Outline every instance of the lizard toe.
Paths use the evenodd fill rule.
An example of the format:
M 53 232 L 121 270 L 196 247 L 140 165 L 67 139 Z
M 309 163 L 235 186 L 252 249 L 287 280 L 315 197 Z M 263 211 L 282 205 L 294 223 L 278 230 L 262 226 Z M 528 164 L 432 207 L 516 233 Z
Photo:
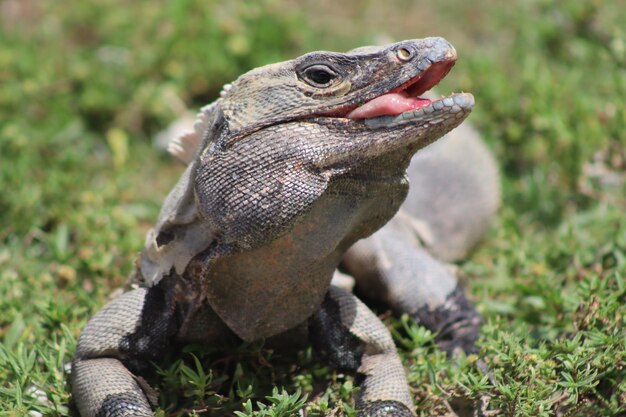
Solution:
M 479 335 L 482 318 L 475 308 L 469 301 L 460 287 L 457 287 L 448 297 L 443 304 L 433 309 L 426 307 L 420 308 L 413 316 L 416 322 L 424 326 L 437 333 L 435 340 L 439 346 L 451 356 L 462 350 L 465 354 L 476 353 L 477 351 L 476 342 Z

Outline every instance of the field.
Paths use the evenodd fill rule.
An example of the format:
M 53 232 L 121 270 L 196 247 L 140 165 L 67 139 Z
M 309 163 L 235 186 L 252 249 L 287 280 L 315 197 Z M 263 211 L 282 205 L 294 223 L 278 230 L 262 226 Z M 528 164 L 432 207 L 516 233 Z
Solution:
M 478 354 L 449 360 L 433 343 L 433 334 L 407 321 L 379 312 L 391 328 L 408 371 L 419 416 L 626 416 L 626 28 L 626 0 L 519 0 L 506 5 L 493 0 L 436 2 L 292 1 L 227 2 L 191 0 L 140 2 L 93 0 L 68 6 L 51 0 L 0 0 L 0 405 L 0 416 L 74 414 L 67 378 L 79 331 L 124 281 L 166 194 L 183 168 L 152 145 L 152 138 L 188 109 L 194 111 L 216 98 L 222 85 L 249 69 L 318 49 L 345 50 L 366 44 L 434 35 L 446 36 L 459 50 L 459 63 L 438 89 L 443 92 L 464 90 L 474 93 L 478 105 L 470 118 L 495 154 L 501 169 L 503 202 L 495 223 L 481 245 L 458 267 L 464 283 L 485 320 Z M 353 377 L 333 372 L 305 350 L 296 359 L 269 350 L 260 342 L 220 354 L 191 345 L 180 359 L 164 365 L 155 381 L 160 392 L 158 415 L 196 414 L 210 416 L 290 416 L 305 408 L 307 416 L 353 415 Z M 492 369 L 491 379 L 476 366 L 479 357 Z

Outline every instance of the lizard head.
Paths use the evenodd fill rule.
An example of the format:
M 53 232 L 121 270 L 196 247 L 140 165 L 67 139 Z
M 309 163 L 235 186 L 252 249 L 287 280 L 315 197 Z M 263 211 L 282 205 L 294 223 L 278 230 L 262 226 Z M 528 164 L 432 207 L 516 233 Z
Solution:
M 195 190 L 199 213 L 224 242 L 247 248 L 254 247 L 283 233 L 322 195 L 333 179 L 352 172 L 367 188 L 367 178 L 377 176 L 398 177 L 403 176 L 411 156 L 420 148 L 434 141 L 459 124 L 471 111 L 474 102 L 471 94 L 456 94 L 433 101 L 420 96 L 434 86 L 449 72 L 456 60 L 456 50 L 443 38 L 427 38 L 419 40 L 409 40 L 381 47 L 360 48 L 347 53 L 313 52 L 292 60 L 255 69 L 243 75 L 226 88 L 216 105 L 212 125 L 206 125 L 205 141 L 197 155 Z
M 357 124 L 366 124 L 371 128 L 411 123 L 415 125 L 438 119 L 445 113 L 468 114 L 473 105 L 473 97 L 469 94 L 455 94 L 446 99 L 434 101 L 420 97 L 443 79 L 455 63 L 457 56 L 455 49 L 443 38 L 414 39 L 380 47 L 362 47 L 344 54 L 322 51 L 310 53 L 289 61 L 269 65 L 252 70 L 225 87 L 221 106 L 232 133 L 253 131 L 271 125 L 316 117 L 342 118 L 341 123 L 346 124 L 346 118 Z M 401 116 L 402 119 L 394 120 L 386 116 Z

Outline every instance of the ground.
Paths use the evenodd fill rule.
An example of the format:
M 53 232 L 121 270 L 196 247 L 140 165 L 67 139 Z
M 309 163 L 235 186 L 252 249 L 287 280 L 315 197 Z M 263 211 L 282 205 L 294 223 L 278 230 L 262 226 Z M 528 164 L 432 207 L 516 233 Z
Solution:
M 73 412 L 67 379 L 68 366 L 81 328 L 126 278 L 163 199 L 183 168 L 151 146 L 151 138 L 187 109 L 195 109 L 215 98 L 222 85 L 247 69 L 316 49 L 345 50 L 368 43 L 436 35 L 447 37 L 459 50 L 459 64 L 441 86 L 441 91 L 471 91 L 476 97 L 476 109 L 470 119 L 480 129 L 501 166 L 503 204 L 496 221 L 479 248 L 457 267 L 485 321 L 478 355 L 448 360 L 432 342 L 432 333 L 383 311 L 378 311 L 391 328 L 407 368 L 420 416 L 467 416 L 475 406 L 485 415 L 524 416 L 626 416 L 626 128 L 626 1 L 593 1 L 521 0 L 504 5 L 493 0 L 436 2 L 294 1 L 228 2 L 189 0 L 127 3 L 121 0 L 96 0 L 67 7 L 56 1 L 0 0 L 0 351 L 0 415 L 67 415 Z M 159 371 L 160 415 L 195 412 L 202 415 L 288 416 L 307 406 L 307 416 L 351 414 L 352 378 L 327 369 L 306 350 L 296 358 L 273 353 L 260 343 L 236 348 L 225 356 L 194 347 Z M 476 365 L 479 356 L 493 372 L 491 380 Z

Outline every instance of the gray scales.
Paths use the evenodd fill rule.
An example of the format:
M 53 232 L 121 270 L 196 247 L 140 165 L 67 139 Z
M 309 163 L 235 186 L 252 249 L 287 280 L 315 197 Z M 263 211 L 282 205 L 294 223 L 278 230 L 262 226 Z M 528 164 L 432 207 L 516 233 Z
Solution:
M 473 96 L 464 93 L 431 100 L 421 97 L 447 74 L 456 61 L 456 50 L 442 38 L 428 38 L 354 50 L 347 53 L 313 52 L 289 61 L 254 69 L 224 88 L 220 99 L 200 111 L 193 131 L 171 142 L 171 152 L 189 165 L 164 204 L 156 224 L 149 234 L 126 291 L 110 302 L 89 321 L 79 339 L 72 372 L 73 398 L 82 416 L 150 416 L 153 392 L 140 376 L 152 362 L 161 360 L 165 353 L 192 341 L 219 347 L 227 340 L 250 341 L 292 333 L 305 334 L 318 355 L 336 368 L 358 374 L 361 386 L 356 403 L 358 416 L 414 416 L 405 373 L 387 328 L 356 296 L 330 282 L 349 275 L 365 298 L 384 303 L 399 314 L 406 313 L 438 333 L 438 344 L 448 352 L 473 350 L 481 319 L 459 288 L 455 272 L 445 262 L 462 258 L 483 235 L 499 203 L 499 183 L 494 161 L 479 137 L 465 125 L 430 145 L 463 122 L 474 106 Z

